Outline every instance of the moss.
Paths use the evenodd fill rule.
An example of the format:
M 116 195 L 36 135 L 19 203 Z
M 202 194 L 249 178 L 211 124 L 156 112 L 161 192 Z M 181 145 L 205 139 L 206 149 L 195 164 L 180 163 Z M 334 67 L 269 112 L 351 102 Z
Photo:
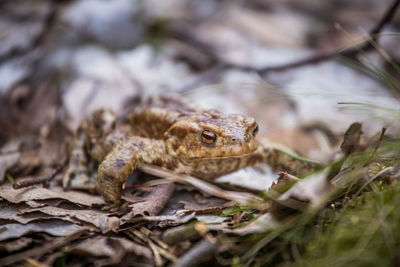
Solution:
M 399 254 L 400 234 L 400 213 L 397 208 L 400 207 L 400 182 L 396 182 L 386 186 L 381 190 L 367 193 L 351 202 L 344 211 L 337 211 L 341 214 L 335 222 L 326 224 L 319 233 L 315 234 L 313 239 L 305 246 L 305 251 L 295 265 L 300 266 L 386 266 L 395 265 L 399 259 L 396 258 L 396 254 Z

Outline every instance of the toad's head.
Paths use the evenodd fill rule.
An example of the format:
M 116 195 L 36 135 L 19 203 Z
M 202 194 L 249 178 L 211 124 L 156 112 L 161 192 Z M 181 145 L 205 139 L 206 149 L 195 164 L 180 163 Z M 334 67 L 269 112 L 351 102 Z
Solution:
M 204 110 L 206 111 L 182 114 L 164 135 L 165 141 L 169 154 L 184 159 L 191 159 L 222 158 L 239 157 L 250 153 L 256 150 L 258 146 L 255 136 L 258 130 L 258 126 L 254 118 L 244 116 L 235 114 L 227 115 L 215 110 Z

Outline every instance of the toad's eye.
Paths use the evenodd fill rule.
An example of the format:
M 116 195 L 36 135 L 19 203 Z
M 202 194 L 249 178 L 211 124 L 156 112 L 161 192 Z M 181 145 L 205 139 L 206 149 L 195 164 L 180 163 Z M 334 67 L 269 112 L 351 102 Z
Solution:
M 217 139 L 217 136 L 213 131 L 209 130 L 203 130 L 201 134 L 201 141 L 206 144 L 210 144 L 208 145 L 214 144 Z
M 252 133 L 253 135 L 253 137 L 255 137 L 259 130 L 259 127 L 257 123 L 255 127 L 256 128 L 254 128 Z

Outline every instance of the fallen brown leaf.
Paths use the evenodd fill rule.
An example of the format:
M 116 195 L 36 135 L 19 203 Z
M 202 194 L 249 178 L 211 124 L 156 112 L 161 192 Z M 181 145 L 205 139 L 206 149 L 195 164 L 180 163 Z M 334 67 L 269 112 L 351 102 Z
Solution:
M 235 201 L 240 203 L 244 202 L 253 201 L 255 202 L 262 201 L 262 199 L 250 193 L 224 190 L 215 185 L 209 183 L 203 180 L 198 179 L 192 176 L 186 175 L 177 174 L 169 170 L 165 169 L 155 166 L 144 164 L 140 166 L 140 169 L 147 173 L 173 181 L 185 184 L 189 184 L 202 191 L 208 194 L 221 198 Z
M 53 187 L 49 189 L 38 186 L 35 186 L 27 188 L 17 189 L 13 189 L 10 184 L 5 184 L 7 185 L 0 186 L 0 197 L 5 199 L 10 202 L 14 203 L 27 202 L 25 201 L 35 200 L 56 199 L 60 199 L 77 204 L 86 206 L 101 205 L 105 204 L 104 200 L 100 196 L 96 196 L 89 194 L 81 192 L 75 191 L 65 191 L 60 187 Z
M 50 219 L 54 218 L 54 217 L 38 212 L 34 212 L 27 214 L 21 214 L 20 210 L 14 205 L 5 205 L 0 207 L 0 219 L 2 220 L 6 220 L 14 222 L 17 222 L 21 224 L 27 224 L 31 222 L 41 220 Z M 63 220 L 69 222 L 76 222 L 70 218 L 63 218 L 60 220 Z
M 362 133 L 362 124 L 357 122 L 352 124 L 351 124 L 344 134 L 344 139 L 340 147 L 342 151 L 345 155 L 348 155 L 354 152 L 360 144 L 360 141 Z
M 11 224 L 2 225 L 0 228 L 0 241 L 5 240 L 12 238 L 18 238 L 23 236 L 29 233 L 36 232 L 42 232 L 47 233 L 54 236 L 66 236 L 74 234 L 84 229 L 87 229 L 87 227 L 80 226 L 60 220 L 44 220 L 46 221 L 34 222 L 30 223 L 23 225 L 25 224 L 9 223 Z
M 115 231 L 118 229 L 120 222 L 119 218 L 113 216 L 109 217 L 106 213 L 100 211 L 92 210 L 73 210 L 56 207 L 48 206 L 36 208 L 33 209 L 31 208 L 21 211 L 24 215 L 39 212 L 50 217 L 64 220 L 65 219 L 73 219 L 94 225 L 98 228 L 104 233 L 111 231 Z
M 186 223 L 195 218 L 195 212 L 189 213 L 185 213 L 184 212 L 177 214 L 173 215 L 169 215 L 151 216 L 145 216 L 140 220 L 157 222 L 162 222 L 165 224 L 159 224 L 159 226 L 163 226 L 167 225 L 170 226 L 174 225 L 175 226 L 181 224 Z
M 136 216 L 149 216 L 157 215 L 164 207 L 170 198 L 174 191 L 175 185 L 172 183 L 165 183 L 167 184 L 162 184 L 154 186 L 152 190 L 148 196 L 147 196 L 145 201 L 136 203 L 131 205 L 132 210 L 120 219 L 123 221 L 128 221 Z
M 207 226 L 209 230 L 220 230 L 225 233 L 230 233 L 240 235 L 245 235 L 255 233 L 262 233 L 272 229 L 278 226 L 278 223 L 276 219 L 270 213 L 266 213 L 261 215 L 257 218 L 249 223 L 243 226 L 237 228 L 231 229 L 231 226 L 227 224 L 208 224 Z
M 331 191 L 332 185 L 329 181 L 327 177 L 329 169 L 324 169 L 323 171 L 315 172 L 300 180 L 288 190 L 281 195 L 277 199 L 279 203 L 286 203 L 285 205 L 292 208 L 297 209 L 302 209 L 304 205 L 296 206 L 296 204 L 304 203 L 310 203 L 311 208 L 317 209 L 321 207 L 325 202 Z M 291 207 L 291 203 L 295 205 Z M 296 202 L 291 202 L 293 200 Z

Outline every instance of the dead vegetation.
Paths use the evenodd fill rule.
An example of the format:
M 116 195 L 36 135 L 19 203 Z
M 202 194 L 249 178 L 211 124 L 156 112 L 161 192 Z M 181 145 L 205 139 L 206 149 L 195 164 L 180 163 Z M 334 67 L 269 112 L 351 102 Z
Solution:
M 247 266 L 292 264 L 302 266 L 386 266 L 399 264 L 400 229 L 398 224 L 399 162 L 400 149 L 398 122 L 400 116 L 398 108 L 398 42 L 389 41 L 383 30 L 387 26 L 396 31 L 400 21 L 395 15 L 400 1 L 372 1 L 367 8 L 356 1 L 312 4 L 308 1 L 287 1 L 283 3 L 208 1 L 133 2 L 121 0 L 111 2 L 95 1 L 36 1 L 5 1 L 0 4 L 0 216 L 0 265 L 57 266 L 115 265 L 120 266 L 192 266 L 200 264 Z M 205 107 L 255 116 L 260 126 L 260 142 L 278 142 L 307 157 L 323 163 L 320 168 L 297 177 L 290 173 L 274 174 L 263 164 L 220 179 L 219 183 L 211 183 L 149 165 L 134 173 L 126 183 L 121 208 L 104 212 L 105 201 L 96 193 L 83 190 L 63 190 L 62 183 L 69 143 L 81 120 L 100 107 L 106 106 L 122 114 L 142 97 L 166 91 L 180 92 Z M 353 108 L 359 113 L 344 114 L 338 111 L 337 102 L 346 102 L 340 107 Z M 339 31 L 333 31 L 332 21 L 340 24 Z M 358 32 L 358 26 L 367 29 L 368 34 Z

